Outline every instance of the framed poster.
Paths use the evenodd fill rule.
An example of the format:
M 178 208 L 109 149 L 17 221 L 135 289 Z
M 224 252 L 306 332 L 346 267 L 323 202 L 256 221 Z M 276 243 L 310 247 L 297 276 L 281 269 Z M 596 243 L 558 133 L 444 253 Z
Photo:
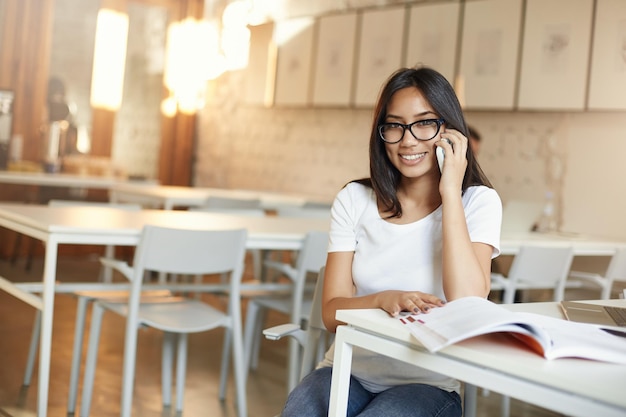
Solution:
M 275 24 L 274 36 L 277 52 L 276 85 L 274 101 L 275 106 L 288 105 L 303 106 L 308 104 L 308 96 L 311 76 L 314 19 L 308 17 L 280 21 Z
M 460 2 L 451 2 L 447 3 L 440 3 L 411 6 L 409 14 L 409 20 L 407 48 L 404 66 L 411 67 L 421 64 L 437 70 L 453 85 L 454 82 L 460 7 Z
M 314 105 L 343 106 L 348 106 L 350 102 L 351 90 L 353 76 L 357 18 L 356 12 L 350 14 L 326 16 L 320 18 L 318 23 L 317 52 L 315 58 L 315 68 L 312 100 Z
M 584 110 L 585 98 L 587 81 L 593 10 L 593 0 L 527 0 L 519 89 L 518 108 L 522 110 Z
M 500 109 L 513 110 L 515 102 L 515 92 L 520 39 L 522 8 L 522 0 L 485 0 L 465 3 L 459 76 L 463 79 L 465 105 L 467 109 Z
M 245 104 L 270 106 L 273 102 L 276 63 L 275 60 L 276 55 L 272 39 L 274 30 L 274 23 L 268 23 L 261 25 L 250 27 L 251 32 L 248 64 L 245 75 L 246 88 L 245 93 Z
M 626 2 L 622 0 L 597 0 L 594 30 L 589 89 L 588 108 L 594 110 L 626 110 Z
M 390 75 L 402 65 L 402 57 L 405 20 L 405 7 L 399 7 L 380 10 L 365 11 L 361 16 L 361 25 L 358 52 L 359 58 L 357 68 L 356 88 L 354 102 L 355 106 L 374 106 L 381 86 Z

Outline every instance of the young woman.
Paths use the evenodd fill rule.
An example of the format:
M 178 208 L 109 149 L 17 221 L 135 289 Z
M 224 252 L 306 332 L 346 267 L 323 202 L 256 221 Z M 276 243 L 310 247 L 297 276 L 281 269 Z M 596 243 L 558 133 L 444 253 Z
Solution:
M 487 296 L 490 288 L 490 260 L 499 254 L 500 229 L 502 208 L 499 196 L 491 187 L 468 146 L 468 133 L 462 110 L 452 87 L 442 75 L 429 68 L 405 68 L 394 73 L 383 86 L 375 111 L 370 140 L 370 178 L 349 183 L 338 193 L 333 206 L 323 299 L 323 318 L 328 331 L 335 331 L 339 324 L 334 316 L 338 309 L 381 308 L 394 317 L 404 310 L 427 313 L 430 309 L 444 307 L 445 301 L 467 296 Z M 354 348 L 348 407 L 348 416 L 462 416 L 458 381 L 366 350 Z M 321 364 L 291 392 L 283 411 L 283 416 L 326 416 L 329 402 L 333 351 L 332 347 Z M 437 147 L 443 148 L 445 155 L 441 171 L 436 156 Z

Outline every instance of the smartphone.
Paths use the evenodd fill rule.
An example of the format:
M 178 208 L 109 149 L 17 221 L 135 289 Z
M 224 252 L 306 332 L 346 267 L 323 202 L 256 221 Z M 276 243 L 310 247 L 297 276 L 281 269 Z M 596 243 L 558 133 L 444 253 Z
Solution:
M 436 150 L 436 155 L 440 171 L 441 172 L 443 171 L 443 167 L 445 155 L 445 150 L 441 147 L 437 147 Z M 452 146 L 452 145 L 451 141 L 445 138 L 441 138 L 447 142 Z

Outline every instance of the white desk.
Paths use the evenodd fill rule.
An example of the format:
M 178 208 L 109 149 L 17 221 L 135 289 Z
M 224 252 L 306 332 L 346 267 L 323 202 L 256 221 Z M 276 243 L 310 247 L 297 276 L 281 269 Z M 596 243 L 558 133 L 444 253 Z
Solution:
M 439 373 L 568 415 L 584 417 L 592 416 L 619 417 L 626 415 L 626 397 L 623 392 L 626 379 L 626 366 L 578 359 L 562 359 L 548 361 L 505 336 L 496 334 L 470 339 L 444 349 L 435 354 L 430 353 L 417 342 L 398 320 L 379 309 L 360 310 L 338 310 L 337 319 L 348 324 L 338 328 L 335 340 L 335 351 L 329 414 L 336 417 L 345 416 L 353 346 L 359 346 Z M 560 317 L 560 312 L 557 303 L 530 303 L 505 306 L 518 311 L 528 311 Z M 625 300 L 604 300 L 609 304 L 624 304 Z
M 307 202 L 326 203 L 323 199 L 308 196 L 285 193 L 245 190 L 160 185 L 125 184 L 116 184 L 111 190 L 111 202 L 137 202 L 154 207 L 161 207 L 165 209 L 172 209 L 176 207 L 191 207 L 204 205 L 209 197 L 213 196 L 247 200 L 260 200 L 262 209 L 276 209 L 282 207 L 301 207 Z
M 68 187 L 98 189 L 109 189 L 117 185 L 128 183 L 128 180 L 120 178 L 100 176 L 82 175 L 59 173 L 27 172 L 8 171 L 0 171 L 0 183 L 10 184 L 29 185 L 53 187 Z
M 533 244 L 550 246 L 563 245 L 568 245 L 572 246 L 574 252 L 574 256 L 612 256 L 618 247 L 626 246 L 626 242 L 606 238 L 568 233 L 558 233 L 560 232 L 548 233 L 529 232 L 506 235 L 502 234 L 501 241 L 501 255 L 515 255 L 521 246 Z
M 45 417 L 47 412 L 48 392 L 54 302 L 58 245 L 64 244 L 123 245 L 137 245 L 143 225 L 149 224 L 170 227 L 221 230 L 225 229 L 244 228 L 248 230 L 248 249 L 298 250 L 307 232 L 311 230 L 328 230 L 328 220 L 318 219 L 300 219 L 277 217 L 248 217 L 200 212 L 157 210 L 129 211 L 105 207 L 56 207 L 22 204 L 0 204 L 0 226 L 19 232 L 45 242 L 45 252 L 42 293 L 40 297 L 6 279 L 0 278 L 0 289 L 8 292 L 42 311 L 41 332 L 39 359 L 38 400 L 38 417 Z

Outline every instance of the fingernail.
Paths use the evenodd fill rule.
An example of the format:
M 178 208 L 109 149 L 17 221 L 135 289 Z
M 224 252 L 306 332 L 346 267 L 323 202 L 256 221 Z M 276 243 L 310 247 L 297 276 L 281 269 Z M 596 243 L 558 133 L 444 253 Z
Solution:
M 429 311 L 430 308 L 428 307 L 424 307 L 423 310 L 425 312 Z
M 420 311 L 420 309 L 416 307 L 412 310 L 416 313 L 419 313 Z

